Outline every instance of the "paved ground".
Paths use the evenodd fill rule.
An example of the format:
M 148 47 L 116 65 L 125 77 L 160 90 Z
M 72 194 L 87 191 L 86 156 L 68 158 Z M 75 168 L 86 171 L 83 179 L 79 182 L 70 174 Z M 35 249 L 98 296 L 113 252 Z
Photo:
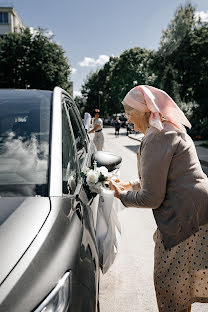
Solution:
M 153 259 L 154 245 L 152 237 L 156 227 L 156 225 L 150 209 L 143 209 L 129 208 L 122 211 L 119 215 L 122 227 L 122 233 L 120 249 L 115 262 L 107 273 L 101 277 L 100 294 L 101 312 L 158 312 L 153 283 Z M 113 128 L 104 128 L 105 144 L 105 150 L 121 155 L 123 159 L 121 169 L 121 180 L 127 180 L 137 178 L 136 161 L 136 152 L 140 143 L 125 136 L 125 130 L 121 128 L 121 134 L 119 138 L 115 138 Z M 208 304 L 197 304 L 193 304 L 192 312 L 208 312 Z

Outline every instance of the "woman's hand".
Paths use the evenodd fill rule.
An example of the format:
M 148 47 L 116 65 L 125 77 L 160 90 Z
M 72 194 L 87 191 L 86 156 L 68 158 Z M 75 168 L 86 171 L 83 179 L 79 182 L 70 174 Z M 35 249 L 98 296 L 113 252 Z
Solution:
M 109 185 L 111 190 L 114 190 L 114 196 L 119 199 L 120 199 L 120 194 L 122 190 L 123 192 L 124 188 L 121 186 L 119 186 L 119 183 L 117 183 L 111 180 L 110 182 L 109 180 Z
M 118 186 L 123 187 L 124 190 L 132 191 L 133 190 L 132 186 L 130 182 L 122 182 L 120 180 L 118 184 L 117 182 Z
M 131 183 L 128 181 L 120 181 L 120 179 L 118 178 L 114 179 L 113 178 L 113 182 L 116 182 L 117 186 L 121 188 L 122 190 L 126 190 L 131 191 L 133 190 Z

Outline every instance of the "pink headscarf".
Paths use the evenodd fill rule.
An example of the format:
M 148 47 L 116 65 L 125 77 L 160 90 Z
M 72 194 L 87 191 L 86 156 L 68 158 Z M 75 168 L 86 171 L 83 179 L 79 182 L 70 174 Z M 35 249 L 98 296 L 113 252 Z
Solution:
M 123 104 L 126 104 L 137 110 L 145 112 L 151 112 L 149 120 L 149 124 L 154 127 L 161 131 L 164 128 L 160 117 L 162 116 L 168 121 L 174 124 L 175 126 L 184 131 L 182 124 L 190 128 L 192 127 L 190 123 L 181 110 L 169 95 L 164 91 L 151 86 L 145 85 L 140 85 L 131 89 L 126 95 L 123 101 Z

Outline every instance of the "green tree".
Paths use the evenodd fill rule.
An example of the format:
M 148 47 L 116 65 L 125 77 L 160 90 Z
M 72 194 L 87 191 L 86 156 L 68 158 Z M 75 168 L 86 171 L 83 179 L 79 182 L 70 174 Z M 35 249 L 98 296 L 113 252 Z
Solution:
M 157 78 L 155 83 L 159 88 L 163 89 L 173 97 L 177 102 L 179 99 L 186 100 L 191 100 L 192 96 L 192 91 L 190 87 L 190 70 L 192 66 L 191 61 L 191 54 L 194 53 L 191 43 L 192 34 L 195 23 L 195 19 L 194 15 L 195 9 L 191 3 L 187 3 L 183 8 L 182 4 L 177 10 L 173 19 L 169 24 L 166 30 L 164 30 L 161 38 L 159 50 L 156 53 L 154 61 L 154 68 L 157 74 Z
M 165 90 L 177 100 L 180 99 L 183 101 L 190 101 L 194 100 L 198 102 L 202 102 L 203 98 L 207 98 L 207 85 L 208 79 L 207 75 L 208 67 L 208 56 L 207 52 L 208 40 L 208 23 L 204 23 L 199 20 L 196 20 L 195 13 L 195 9 L 190 2 L 183 6 L 179 6 L 173 19 L 163 33 L 160 44 L 160 47 L 155 56 L 154 61 L 154 68 L 157 74 L 157 78 L 155 82 L 157 86 Z
M 110 105 L 114 113 L 122 112 L 123 108 L 122 101 L 126 93 L 133 87 L 139 84 L 153 84 L 155 78 L 154 74 L 151 69 L 151 63 L 154 52 L 150 50 L 145 49 L 138 47 L 136 47 L 131 49 L 125 50 L 116 61 L 110 72 L 108 78 L 107 76 L 108 91 L 106 100 Z
M 39 29 L 33 35 L 27 27 L 22 33 L 13 33 L 5 35 L 0 39 L 0 88 L 25 88 L 27 87 L 41 89 L 47 89 L 51 90 L 57 85 L 67 90 L 70 88 L 69 82 L 70 68 L 68 61 L 62 48 L 52 40 L 52 36 L 48 37 L 45 30 Z
M 201 129 L 207 129 L 207 125 L 208 105 L 207 106 L 208 91 L 207 87 L 208 83 L 208 56 L 207 52 L 208 42 L 208 23 L 202 22 L 200 19 L 196 20 L 195 9 L 191 3 L 188 3 L 184 6 L 179 6 L 173 19 L 163 33 L 158 51 L 157 52 L 153 61 L 153 67 L 156 74 L 155 86 L 165 90 L 179 104 L 184 102 L 190 107 L 189 111 L 192 110 L 190 117 L 193 127 L 190 133 L 193 136 L 200 136 L 205 138 L 205 131 Z M 191 104 L 197 102 L 197 107 Z M 184 112 L 188 112 L 186 108 Z
M 90 73 L 82 87 L 82 90 L 81 90 L 83 97 L 87 99 L 86 104 L 86 111 L 87 111 L 92 114 L 95 108 L 100 108 L 101 112 L 101 114 L 107 114 L 112 113 L 112 110 L 110 106 L 107 102 L 108 96 L 111 91 L 109 88 L 109 83 L 108 83 L 110 73 L 113 69 L 115 63 L 117 59 L 116 57 L 110 57 L 109 61 L 100 69 L 99 69 L 94 72 Z
M 154 52 L 149 50 L 144 49 L 137 47 L 125 51 L 118 57 L 111 57 L 107 63 L 100 69 L 88 76 L 87 80 L 82 87 L 82 94 L 87 95 L 87 103 L 86 107 L 90 113 L 94 108 L 97 107 L 100 101 L 101 111 L 106 115 L 111 115 L 122 111 L 123 109 L 122 100 L 126 93 L 133 87 L 138 84 L 153 84 L 155 76 L 151 68 L 152 57 L 154 56 Z M 100 96 L 98 92 L 102 92 Z

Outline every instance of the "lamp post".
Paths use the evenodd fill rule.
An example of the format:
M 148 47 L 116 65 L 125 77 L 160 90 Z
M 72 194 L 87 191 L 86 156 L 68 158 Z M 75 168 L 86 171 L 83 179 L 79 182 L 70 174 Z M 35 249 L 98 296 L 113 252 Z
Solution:
M 103 94 L 103 92 L 102 91 L 98 91 L 98 98 L 99 110 L 100 108 L 100 96 L 104 95 Z

